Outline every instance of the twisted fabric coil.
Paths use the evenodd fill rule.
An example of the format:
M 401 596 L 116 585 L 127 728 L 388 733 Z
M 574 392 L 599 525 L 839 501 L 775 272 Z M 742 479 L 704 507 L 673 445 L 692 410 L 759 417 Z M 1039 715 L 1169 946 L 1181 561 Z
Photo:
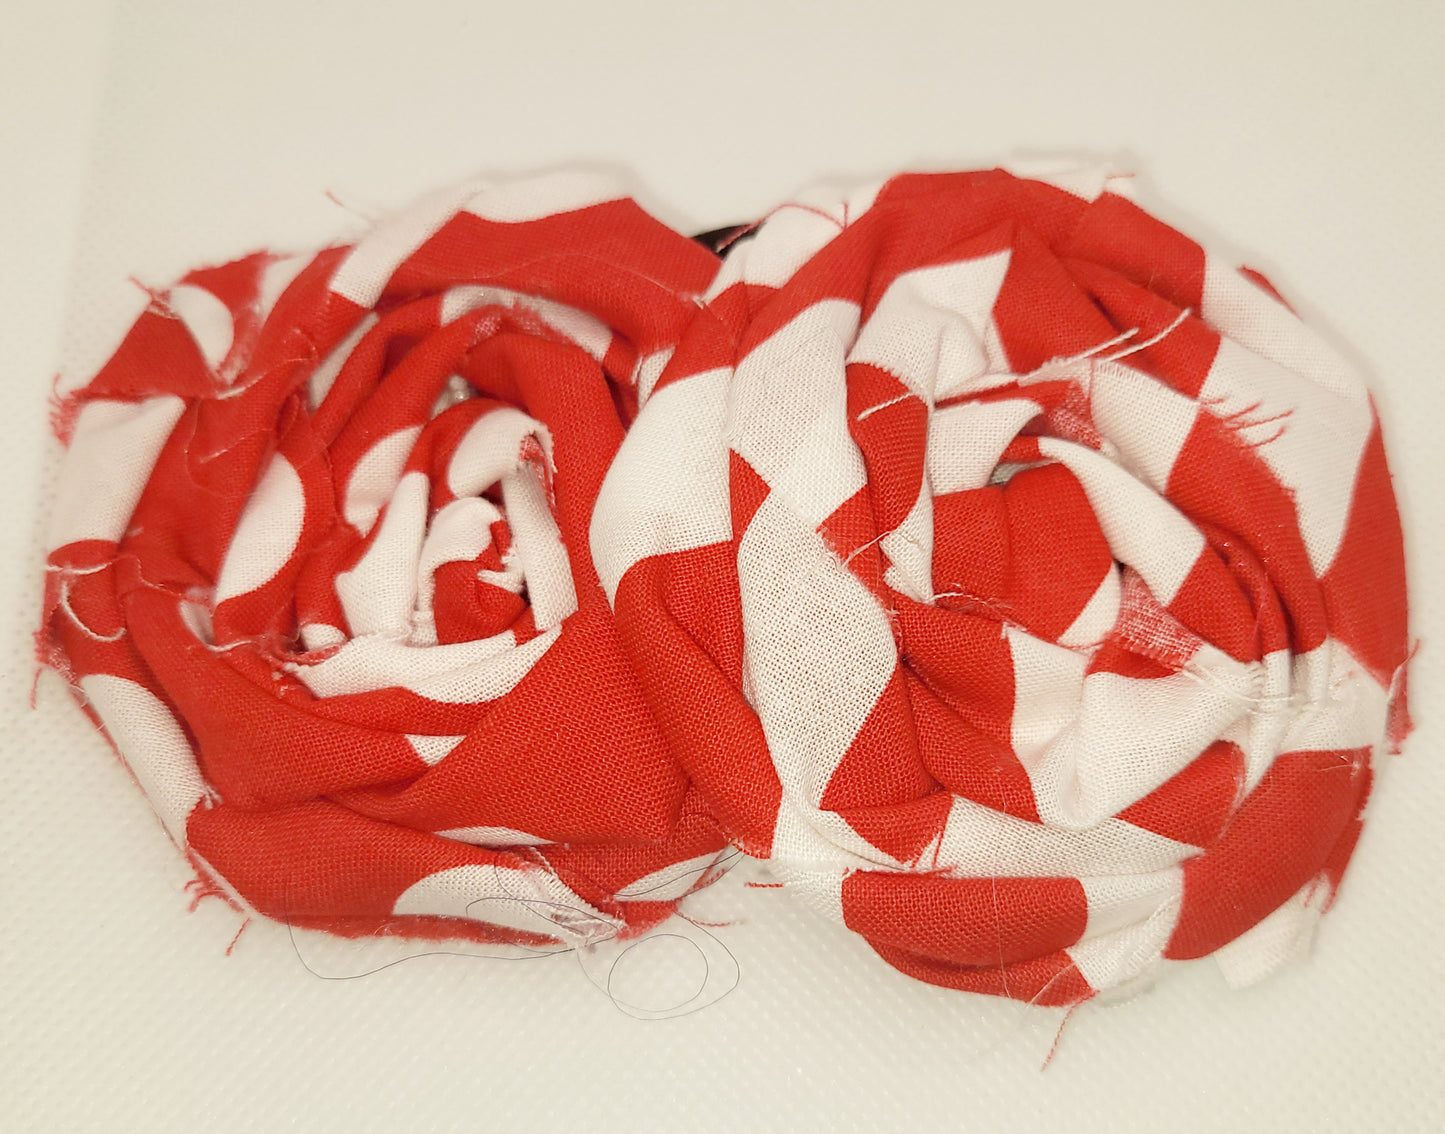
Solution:
M 671 757 L 624 659 L 588 551 L 587 522 L 628 413 L 626 393 L 675 339 L 716 268 L 715 256 L 648 216 L 606 178 L 569 173 L 521 184 L 466 184 L 423 201 L 351 246 L 296 260 L 260 255 L 191 274 L 150 305 L 113 358 L 71 405 L 73 432 L 51 529 L 46 623 L 50 656 L 72 679 L 197 867 L 243 906 L 291 923 L 349 934 L 456 935 L 510 944 L 582 943 L 654 922 L 707 873 L 725 845 Z
M 520 945 L 581 944 L 648 928 L 715 875 L 730 845 L 767 860 L 790 892 L 857 932 L 903 973 L 950 987 L 1061 1005 L 1149 980 L 1165 961 L 1215 955 L 1232 982 L 1253 981 L 1302 950 L 1351 857 L 1376 764 L 1409 730 L 1403 683 L 1409 646 L 1401 534 L 1375 411 L 1356 372 L 1254 273 L 1234 269 L 1132 203 L 1129 181 L 1093 171 L 1029 178 L 1000 171 L 898 176 L 860 189 L 810 191 L 746 228 L 692 242 L 649 217 L 610 183 L 582 173 L 449 191 L 386 223 L 357 245 L 297 261 L 263 255 L 194 273 L 153 303 L 107 367 L 67 405 L 73 433 L 51 534 L 42 656 L 70 677 L 198 868 L 248 909 L 341 933 L 461 934 Z

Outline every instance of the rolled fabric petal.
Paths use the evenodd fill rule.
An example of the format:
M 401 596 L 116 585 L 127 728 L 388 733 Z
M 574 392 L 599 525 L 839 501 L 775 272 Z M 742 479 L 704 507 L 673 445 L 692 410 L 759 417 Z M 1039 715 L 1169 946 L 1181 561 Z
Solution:
M 810 191 L 730 241 L 707 302 L 661 373 L 638 392 L 641 408 L 606 477 L 591 522 L 591 551 L 626 650 L 673 751 L 735 843 L 770 862 L 789 890 L 858 933 L 902 972 L 944 986 L 1061 1005 L 1149 980 L 1165 960 L 1215 956 L 1233 983 L 1255 980 L 1298 951 L 1337 887 L 1356 840 L 1376 763 L 1408 730 L 1403 681 L 1409 646 L 1401 533 L 1376 414 L 1356 372 L 1254 273 L 1225 263 L 1130 201 L 1128 180 L 1088 171 L 1035 179 L 998 171 L 897 177 L 862 189 Z
M 356 244 L 294 259 L 262 254 L 192 273 L 150 303 L 109 363 L 64 406 L 70 441 L 50 530 L 42 656 L 67 676 L 205 879 L 248 910 L 337 933 L 454 936 L 511 944 L 582 943 L 652 925 L 692 888 L 709 880 L 725 842 L 673 760 L 623 652 L 587 543 L 597 490 L 635 409 L 639 379 L 661 368 L 717 267 L 715 255 L 648 216 L 607 178 L 571 172 L 509 183 L 467 183 L 436 194 L 377 227 Z

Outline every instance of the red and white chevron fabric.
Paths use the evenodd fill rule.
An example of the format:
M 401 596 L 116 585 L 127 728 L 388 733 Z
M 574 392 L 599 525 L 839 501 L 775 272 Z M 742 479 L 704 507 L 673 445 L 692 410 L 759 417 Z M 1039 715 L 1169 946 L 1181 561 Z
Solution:
M 1216 955 L 1231 981 L 1252 981 L 1299 951 L 1345 870 L 1378 759 L 1404 736 L 1408 638 L 1401 536 L 1377 421 L 1360 378 L 1253 273 L 1236 271 L 1130 202 L 1128 181 L 1088 172 L 1035 180 L 992 172 L 898 177 L 860 190 L 804 193 L 731 241 L 722 262 L 587 173 L 451 190 L 386 223 L 357 245 L 294 261 L 263 255 L 194 273 L 152 303 L 108 366 L 66 407 L 71 442 L 51 531 L 43 655 L 72 680 L 200 871 L 247 909 L 341 933 L 466 934 L 493 942 L 582 944 L 650 926 L 713 874 L 729 843 L 770 862 L 791 892 L 858 932 L 903 972 L 946 986 L 1062 1005 L 1149 979 L 1165 960 Z
M 356 244 L 293 260 L 261 255 L 194 273 L 150 304 L 111 361 L 67 407 L 70 444 L 49 535 L 44 655 L 69 676 L 198 870 L 242 906 L 297 924 L 353 934 L 465 935 L 502 943 L 585 942 L 653 922 L 702 879 L 726 844 L 678 771 L 623 655 L 589 555 L 587 526 L 602 478 L 623 437 L 635 383 L 674 342 L 718 265 L 714 255 L 651 218 L 606 179 L 568 173 L 510 185 L 463 185 L 423 201 Z
M 1354 844 L 1376 757 L 1407 728 L 1402 686 L 1407 639 L 1402 541 L 1375 413 L 1357 375 L 1256 276 L 1238 272 L 1129 202 L 1127 181 L 1078 174 L 1051 184 L 995 172 L 900 177 L 858 191 L 804 194 L 733 245 L 698 317 L 652 390 L 609 472 L 592 519 L 592 550 L 630 656 L 674 751 L 730 835 L 816 908 L 854 929 L 901 971 L 941 985 L 1060 1005 L 1149 978 L 1163 960 L 1218 954 L 1230 979 L 1248 982 L 1295 952 L 1336 886 Z

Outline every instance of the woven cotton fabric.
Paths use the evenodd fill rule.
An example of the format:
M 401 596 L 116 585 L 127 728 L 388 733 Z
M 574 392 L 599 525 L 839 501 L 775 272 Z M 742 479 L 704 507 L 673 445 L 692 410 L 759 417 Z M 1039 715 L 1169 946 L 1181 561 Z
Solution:
M 530 181 L 449 188 L 383 224 L 355 245 L 292 259 L 263 254 L 192 274 L 154 299 L 105 368 L 62 408 L 70 444 L 50 530 L 43 655 L 69 677 L 203 877 L 243 907 L 290 923 L 350 934 L 458 935 L 523 946 L 592 941 L 652 924 L 706 874 L 725 841 L 694 802 L 623 656 L 588 553 L 587 524 L 602 477 L 623 436 L 633 375 L 673 343 L 717 266 L 714 255 L 649 217 L 608 179 L 570 172 Z
M 692 241 L 648 216 L 607 179 L 580 173 L 446 190 L 384 224 L 355 245 L 292 259 L 263 254 L 192 274 L 154 299 L 106 368 L 60 408 L 69 448 L 51 528 L 41 656 L 70 679 L 202 876 L 244 909 L 341 934 L 459 935 L 526 947 L 587 944 L 648 929 L 714 876 L 733 846 L 768 861 L 789 892 L 860 934 L 894 967 L 934 984 L 1060 1006 L 1149 981 L 1167 961 L 1215 955 L 1231 982 L 1249 983 L 1301 952 L 1342 879 L 1378 764 L 1409 730 L 1403 678 L 1409 649 L 1402 540 L 1376 414 L 1358 374 L 1257 275 L 1223 261 L 1132 203 L 1129 180 L 1091 171 L 1029 178 L 1000 171 L 899 177 L 857 189 L 817 188 L 739 230 Z
M 1060 1005 L 1147 981 L 1165 961 L 1217 954 L 1231 981 L 1250 982 L 1301 950 L 1351 855 L 1376 762 L 1407 729 L 1402 679 L 1408 644 L 1401 535 L 1376 417 L 1361 379 L 1257 276 L 1224 263 L 1129 201 L 1129 181 L 1086 172 L 1046 181 L 995 172 L 900 177 L 858 190 L 806 193 L 731 245 L 707 302 L 644 405 L 605 483 L 592 524 L 594 553 L 631 657 L 681 762 L 748 853 L 768 857 L 789 890 L 857 932 L 901 971 L 940 985 Z

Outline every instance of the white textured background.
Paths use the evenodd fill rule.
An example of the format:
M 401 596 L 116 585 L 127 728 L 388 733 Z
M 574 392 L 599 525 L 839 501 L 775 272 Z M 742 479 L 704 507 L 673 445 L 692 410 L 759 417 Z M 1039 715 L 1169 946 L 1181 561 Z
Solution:
M 1445 1128 L 1442 933 L 1441 595 L 1445 284 L 1444 6 L 1434 2 L 933 4 L 364 3 L 35 1 L 0 14 L 0 459 L 8 463 L 0 514 L 0 1016 L 0 1128 L 55 1130 L 603 1129 L 1434 1130 Z M 1013 153 L 1064 150 L 1111 156 L 1144 175 L 1144 200 L 1191 232 L 1232 242 L 1312 317 L 1333 329 L 1374 376 L 1408 528 L 1416 631 L 1426 642 L 1411 679 L 1419 731 L 1381 784 L 1355 863 L 1312 961 L 1246 993 L 1230 994 L 1208 966 L 1183 967 L 1141 1000 L 1076 1012 L 1049 1068 L 1039 1073 L 1060 1017 L 918 986 L 885 967 L 861 942 L 768 892 L 726 881 L 705 905 L 742 970 L 736 992 L 693 1017 L 644 1024 L 619 1012 L 567 957 L 524 963 L 426 956 L 355 981 L 322 981 L 301 965 L 284 928 L 254 924 L 225 957 L 239 919 L 215 902 L 187 915 L 187 870 L 102 742 L 48 677 L 31 711 L 28 634 L 39 593 L 34 537 L 51 450 L 43 408 L 52 373 L 93 368 L 143 302 L 127 276 L 162 285 L 188 267 L 266 245 L 308 248 L 462 174 L 601 160 L 631 170 L 664 220 L 701 229 L 751 218 L 817 176 L 992 163 Z M 330 954 L 313 965 L 340 973 L 348 959 Z

